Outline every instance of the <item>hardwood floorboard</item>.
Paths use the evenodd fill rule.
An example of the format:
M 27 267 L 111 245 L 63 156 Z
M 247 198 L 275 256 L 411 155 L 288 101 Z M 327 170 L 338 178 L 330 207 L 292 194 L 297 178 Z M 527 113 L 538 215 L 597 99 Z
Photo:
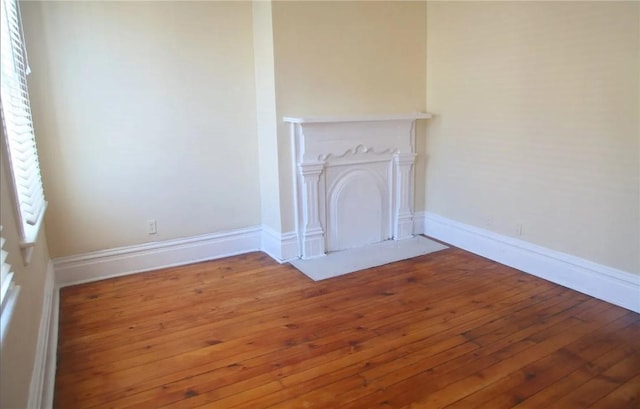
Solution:
M 606 342 L 612 338 L 601 337 L 597 340 L 593 340 L 588 337 L 583 337 L 577 341 L 515 371 L 484 388 L 446 407 L 450 409 L 467 407 L 482 408 L 511 408 L 535 393 L 562 379 L 570 373 L 589 362 L 595 361 L 600 357 L 610 351 L 613 346 Z M 618 320 L 622 321 L 622 325 L 612 325 L 608 330 L 624 326 L 624 320 Z M 544 407 L 549 407 L 548 401 Z M 541 378 L 539 374 L 546 374 Z
M 160 270 L 64 288 L 61 292 L 58 362 L 54 408 L 64 408 L 408 408 L 519 408 L 636 407 L 640 388 L 640 315 L 523 273 L 453 247 L 443 251 L 319 282 L 311 281 L 289 265 L 281 265 L 259 252 L 209 262 Z
M 517 390 L 513 390 L 515 403 L 514 408 L 523 409 L 547 408 L 565 396 L 591 379 L 597 376 L 615 364 L 627 358 L 634 353 L 632 347 L 618 347 L 615 341 L 608 345 L 606 340 L 597 340 L 599 345 L 605 345 L 611 348 L 607 353 L 594 360 L 585 363 L 581 367 L 537 392 L 528 398 Z M 637 330 L 634 330 L 630 335 L 638 337 Z M 622 336 L 626 334 L 626 331 L 621 331 Z
M 637 377 L 640 373 L 640 354 L 636 353 L 621 360 L 600 374 L 574 389 L 568 394 L 552 403 L 549 407 L 556 409 L 568 407 L 587 407 L 592 403 L 601 400 L 607 401 L 616 398 L 607 396 L 623 385 L 630 382 L 636 385 L 636 392 L 640 391 L 640 385 L 637 381 Z M 635 381 L 632 379 L 636 377 Z
M 589 407 L 595 409 L 607 409 L 611 408 L 628 409 L 637 409 L 640 402 L 639 394 L 640 386 L 640 375 L 637 375 L 625 383 L 619 386 L 609 394 L 601 399 L 597 402 Z
M 335 326 L 333 326 L 331 327 L 335 330 L 340 328 L 335 328 Z M 360 326 L 359 330 L 360 328 L 361 330 L 364 329 L 364 328 Z M 326 357 L 326 355 L 322 356 L 325 357 Z M 387 298 L 389 298 L 388 296 Z
M 296 310 L 296 306 L 290 304 L 293 299 L 304 304 L 309 304 L 311 297 L 324 295 L 321 301 L 329 301 L 327 294 L 321 294 L 318 290 L 308 289 L 303 289 L 299 292 L 291 291 L 291 284 L 278 286 L 287 293 L 274 294 L 270 293 L 266 294 L 266 290 L 259 285 L 259 293 L 254 290 L 254 297 L 263 301 L 259 303 L 252 302 L 253 298 L 242 304 L 238 302 L 236 298 L 230 301 L 236 301 L 234 305 L 227 299 L 220 299 L 213 308 L 207 299 L 199 304 L 192 301 L 185 306 L 177 305 L 173 301 L 169 312 L 150 317 L 147 313 L 140 315 L 141 322 L 137 322 L 134 326 L 123 328 L 126 330 L 133 331 L 143 339 L 147 338 L 146 330 L 156 331 L 158 325 L 171 326 L 175 329 L 175 325 L 191 326 L 195 322 L 209 323 L 224 318 L 232 318 L 236 314 L 246 315 L 252 312 L 263 311 L 269 306 L 267 302 L 273 303 L 281 309 L 288 306 Z M 94 346 L 95 342 L 103 340 L 113 345 L 114 338 L 122 337 L 123 326 L 119 323 L 113 323 L 109 322 L 91 329 L 85 336 L 74 335 L 73 343 L 67 343 L 68 347 L 77 352 L 77 343 L 85 341 L 88 346 Z M 353 289 L 361 283 L 354 283 L 351 279 L 353 286 L 346 286 L 333 292 L 336 296 L 346 294 L 344 303 L 353 297 Z M 109 323 L 116 331 L 106 335 L 104 330 L 109 328 Z M 250 309 L 254 305 L 259 305 L 260 310 Z M 308 283 L 308 279 L 299 277 L 303 282 Z M 73 325 L 72 329 L 77 330 L 79 325 Z M 449 272 L 454 278 L 457 272 Z M 106 340 L 102 334 L 112 337 Z M 113 302 L 107 299 L 107 303 Z M 246 286 L 251 290 L 251 286 Z
M 374 369 L 379 373 L 377 377 L 370 376 L 365 369 L 361 374 L 367 382 L 362 388 L 346 391 L 337 397 L 341 403 L 341 407 L 376 407 L 390 404 L 394 407 L 403 406 L 402 400 L 414 400 L 408 397 L 414 396 L 417 403 L 426 391 L 437 391 L 477 370 L 500 362 L 497 356 L 498 352 L 505 355 L 505 351 L 512 353 L 528 346 L 523 343 L 518 343 L 516 348 L 511 347 L 505 348 L 491 355 L 483 355 L 480 350 L 473 350 L 462 355 L 454 356 L 447 354 L 437 355 L 431 360 L 416 360 L 406 366 L 388 371 L 383 368 Z M 317 399 L 310 399 L 302 397 L 305 405 L 314 400 L 318 403 Z M 429 369 L 425 372 L 425 366 Z M 353 399 L 359 399 L 350 403 Z

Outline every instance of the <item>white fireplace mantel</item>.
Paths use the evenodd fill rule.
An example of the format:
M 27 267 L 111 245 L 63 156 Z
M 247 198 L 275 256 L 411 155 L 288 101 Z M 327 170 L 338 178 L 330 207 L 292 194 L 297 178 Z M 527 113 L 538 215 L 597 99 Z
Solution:
M 367 115 L 335 116 L 320 116 L 298 117 L 283 117 L 284 122 L 295 124 L 322 123 L 360 122 L 394 121 L 399 120 L 409 120 L 413 121 L 419 119 L 428 119 L 432 117 L 432 114 L 428 113 L 417 113 L 395 114 Z
M 284 121 L 291 124 L 293 171 L 295 176 L 294 187 L 296 231 L 298 239 L 299 256 L 304 259 L 316 258 L 330 252 L 365 246 L 390 239 L 398 240 L 413 237 L 413 212 L 415 145 L 415 120 L 432 118 L 430 113 L 409 113 L 404 114 L 318 117 L 285 117 Z

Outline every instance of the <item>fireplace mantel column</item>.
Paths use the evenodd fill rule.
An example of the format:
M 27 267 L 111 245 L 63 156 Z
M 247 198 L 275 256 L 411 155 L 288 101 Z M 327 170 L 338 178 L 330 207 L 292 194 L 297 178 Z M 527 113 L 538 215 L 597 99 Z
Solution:
M 325 245 L 324 232 L 322 228 L 320 220 L 319 199 L 319 185 L 320 177 L 324 169 L 324 162 L 299 163 L 299 173 L 303 181 L 303 188 L 305 193 L 302 197 L 303 219 L 302 258 L 307 259 L 325 255 Z
M 413 211 L 412 207 L 413 167 L 416 155 L 415 153 L 398 153 L 394 155 L 395 179 L 395 201 L 396 205 L 393 223 L 393 239 L 398 240 L 413 237 Z

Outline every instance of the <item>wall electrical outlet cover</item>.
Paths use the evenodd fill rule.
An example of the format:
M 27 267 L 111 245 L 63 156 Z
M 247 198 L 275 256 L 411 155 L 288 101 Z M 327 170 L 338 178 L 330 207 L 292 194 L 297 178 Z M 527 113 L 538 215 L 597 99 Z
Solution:
M 151 219 L 153 220 L 147 220 L 147 228 L 148 234 L 157 234 L 157 225 L 156 220 Z

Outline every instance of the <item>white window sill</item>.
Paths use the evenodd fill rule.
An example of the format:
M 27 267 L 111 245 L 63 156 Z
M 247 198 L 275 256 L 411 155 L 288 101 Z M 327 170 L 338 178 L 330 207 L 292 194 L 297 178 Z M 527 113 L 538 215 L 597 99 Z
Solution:
M 24 235 L 23 239 L 20 243 L 21 252 L 23 257 L 24 264 L 26 265 L 30 264 L 35 246 L 37 242 L 38 237 L 43 225 L 45 215 L 48 203 L 45 200 L 42 211 L 37 221 L 34 225 L 24 225 Z

